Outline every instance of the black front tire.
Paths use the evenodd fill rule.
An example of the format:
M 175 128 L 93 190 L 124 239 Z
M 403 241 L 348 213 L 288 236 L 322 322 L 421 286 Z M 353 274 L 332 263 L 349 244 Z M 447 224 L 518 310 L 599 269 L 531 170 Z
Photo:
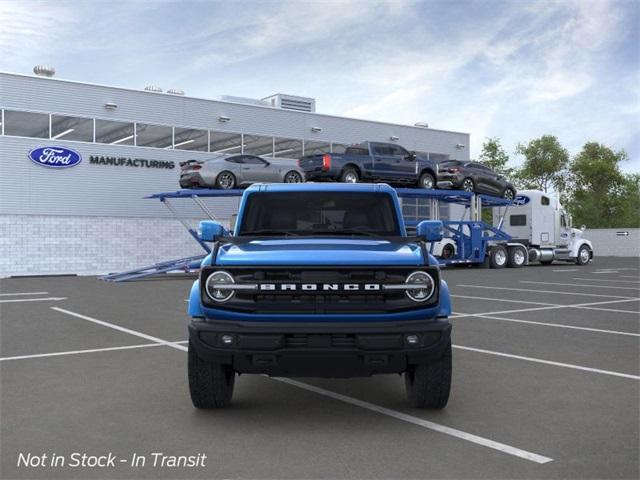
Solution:
M 445 349 L 441 357 L 436 360 L 427 363 L 419 364 L 414 366 L 404 374 L 407 397 L 412 406 L 418 408 L 441 409 L 446 406 L 449 398 L 450 392 L 452 372 L 452 351 L 450 342 Z
M 584 265 L 588 264 L 591 259 L 591 252 L 588 246 L 584 245 L 583 245 L 578 249 L 578 254 L 576 260 L 576 264 L 581 266 Z
M 203 360 L 197 354 L 191 342 L 189 342 L 188 351 L 188 376 L 191 399 L 194 407 L 201 409 L 223 408 L 229 406 L 232 398 L 235 380 L 235 373 L 231 366 Z

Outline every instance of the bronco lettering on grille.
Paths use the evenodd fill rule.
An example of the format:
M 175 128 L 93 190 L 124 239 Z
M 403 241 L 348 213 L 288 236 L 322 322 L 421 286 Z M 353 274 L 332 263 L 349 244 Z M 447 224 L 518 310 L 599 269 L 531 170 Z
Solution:
M 345 284 L 328 283 L 318 284 L 314 283 L 302 284 L 293 284 L 285 283 L 279 284 L 267 283 L 263 283 L 258 285 L 260 291 L 332 291 L 378 291 L 382 289 L 381 284 L 357 284 L 359 283 Z

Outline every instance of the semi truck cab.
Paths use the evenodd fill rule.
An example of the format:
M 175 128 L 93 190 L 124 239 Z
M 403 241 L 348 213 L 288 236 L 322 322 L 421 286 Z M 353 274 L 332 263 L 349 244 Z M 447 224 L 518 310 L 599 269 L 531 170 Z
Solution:
M 504 210 L 500 209 L 493 209 L 493 225 L 498 226 L 502 220 L 502 230 L 512 237 L 511 242 L 521 243 L 528 248 L 529 262 L 551 263 L 555 260 L 564 261 L 571 261 L 581 265 L 589 263 L 593 258 L 593 247 L 590 241 L 583 237 L 585 227 L 578 229 L 572 227 L 572 221 L 571 217 L 562 206 L 557 198 L 541 191 L 533 190 L 519 191 L 512 205 L 508 209 L 503 221 Z

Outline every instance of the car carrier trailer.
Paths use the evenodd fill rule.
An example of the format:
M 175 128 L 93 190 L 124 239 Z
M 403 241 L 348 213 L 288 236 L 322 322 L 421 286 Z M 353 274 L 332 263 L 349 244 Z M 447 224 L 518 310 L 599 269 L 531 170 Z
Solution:
M 531 191 L 521 192 L 514 201 L 487 195 L 461 191 L 396 188 L 397 195 L 404 201 L 427 202 L 431 208 L 429 218 L 404 219 L 409 230 L 423 220 L 439 220 L 439 207 L 441 202 L 460 206 L 460 220 L 443 220 L 446 237 L 441 241 L 430 245 L 431 252 L 443 266 L 467 265 L 488 266 L 492 268 L 519 268 L 533 262 L 550 263 L 554 260 L 571 261 L 581 264 L 587 263 L 594 257 L 591 243 L 582 237 L 583 230 L 572 229 L 570 218 L 557 201 L 542 192 Z M 197 205 L 207 219 L 217 220 L 203 201 L 204 198 L 241 197 L 245 190 L 241 189 L 224 190 L 214 189 L 189 189 L 154 194 L 145 198 L 160 200 L 202 248 L 203 255 L 176 259 L 100 277 L 105 280 L 118 282 L 134 280 L 158 274 L 180 271 L 187 272 L 199 269 L 201 260 L 210 252 L 208 245 L 201 241 L 197 231 L 188 224 L 171 202 L 176 199 L 189 199 Z M 493 225 L 482 221 L 482 208 L 492 209 Z

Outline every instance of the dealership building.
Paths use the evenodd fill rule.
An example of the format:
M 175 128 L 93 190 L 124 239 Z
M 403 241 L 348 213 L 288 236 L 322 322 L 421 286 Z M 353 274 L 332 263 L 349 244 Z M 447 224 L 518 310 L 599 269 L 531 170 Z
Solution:
M 219 154 L 236 153 L 295 159 L 308 154 L 344 151 L 345 146 L 365 140 L 396 143 L 408 149 L 426 153 L 433 159 L 469 159 L 469 134 L 432 129 L 423 124 L 411 126 L 354 119 L 315 113 L 315 99 L 282 94 L 260 99 L 225 97 L 214 99 L 192 98 L 178 90 L 163 91 L 156 87 L 135 90 L 52 78 L 52 69 L 36 67 L 37 76 L 0 73 L 0 276 L 62 274 L 97 274 L 124 270 L 169 259 L 202 253 L 201 248 L 161 202 L 144 198 L 154 193 L 178 190 L 179 162 L 193 159 L 205 160 Z M 48 168 L 30 159 L 30 152 L 47 150 L 63 149 L 76 152 L 79 162 L 67 168 Z M 206 206 L 221 222 L 228 222 L 237 207 L 238 198 L 206 199 Z M 177 201 L 172 205 L 193 226 L 203 217 L 203 211 L 189 201 Z M 406 215 L 429 215 L 428 207 L 405 204 Z

